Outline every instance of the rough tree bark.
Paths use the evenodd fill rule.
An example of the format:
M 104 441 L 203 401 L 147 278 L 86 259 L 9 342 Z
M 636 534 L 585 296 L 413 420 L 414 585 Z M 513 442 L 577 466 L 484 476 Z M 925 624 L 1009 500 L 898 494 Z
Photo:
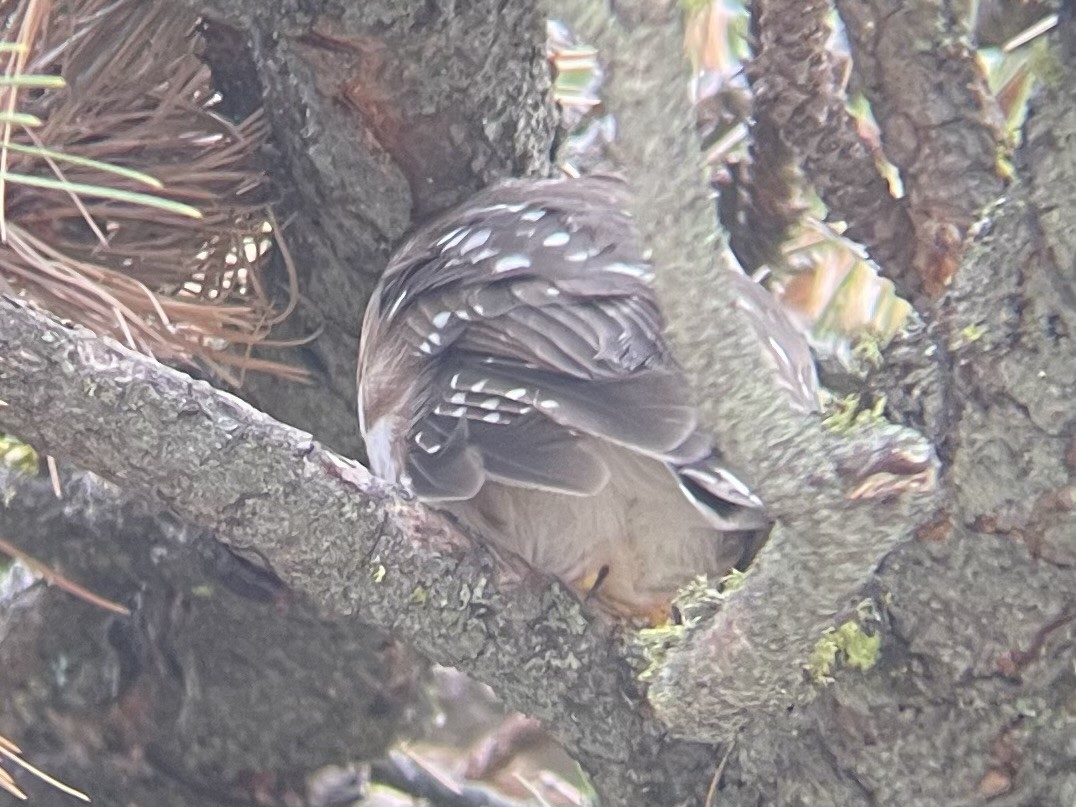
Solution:
M 1076 800 L 1076 676 L 1072 664 L 1076 610 L 1076 412 L 1076 379 L 1073 203 L 1076 55 L 1070 23 L 1054 44 L 1062 80 L 1049 83 L 1034 105 L 1017 159 L 1018 179 L 979 225 L 950 287 L 922 309 L 926 326 L 900 344 L 880 386 L 900 392 L 890 414 L 931 436 L 945 467 L 938 495 L 851 500 L 847 495 L 880 470 L 877 449 L 892 458 L 895 434 L 918 450 L 913 434 L 880 430 L 837 436 L 784 408 L 706 244 L 714 221 L 694 171 L 696 152 L 681 94 L 676 18 L 664 3 L 621 1 L 609 17 L 602 3 L 564 3 L 582 33 L 611 60 L 609 99 L 621 117 L 621 149 L 642 201 L 635 213 L 653 249 L 677 348 L 698 390 L 706 416 L 782 520 L 745 587 L 671 649 L 649 692 L 672 731 L 696 741 L 674 741 L 644 702 L 634 646 L 587 617 L 567 593 L 491 556 L 419 506 L 403 501 L 304 436 L 205 386 L 7 302 L 0 313 L 0 425 L 238 544 L 258 548 L 298 599 L 343 618 L 335 626 L 352 643 L 369 634 L 356 615 L 493 684 L 511 706 L 543 717 L 595 776 L 607 804 L 698 804 L 722 760 L 711 803 L 797 805 L 1073 804 Z M 518 118 L 508 99 L 539 96 L 538 17 L 493 3 L 306 4 L 215 0 L 203 4 L 220 43 L 249 47 L 249 66 L 267 101 L 280 154 L 278 177 L 299 214 L 294 228 L 316 306 L 324 306 L 329 329 L 315 349 L 326 382 L 301 402 L 267 386 L 251 391 L 254 400 L 343 450 L 353 450 L 351 340 L 371 278 L 409 222 L 500 172 L 532 170 L 540 140 L 502 128 Z M 868 596 L 881 615 L 881 659 L 869 672 L 839 671 L 828 687 L 806 683 L 800 669 L 815 640 Z M 453 71 L 446 86 L 407 66 L 465 30 L 488 32 L 480 67 L 512 80 L 504 94 L 474 94 Z M 871 69 L 912 43 L 894 22 L 883 53 L 855 53 Z M 967 87 L 961 70 L 948 77 L 918 72 L 921 100 L 949 81 Z M 462 103 L 455 136 L 437 139 L 437 112 Z M 884 18 L 863 3 L 841 6 L 861 31 Z M 945 39 L 952 31 L 940 14 L 937 26 L 911 27 L 917 37 Z M 876 104 L 894 101 L 883 81 L 866 81 Z M 328 691 L 333 665 L 318 665 L 313 689 Z M 394 162 L 456 168 L 406 175 Z M 102 557 L 128 558 L 97 532 Z M 425 129 L 403 113 L 431 109 Z M 258 765 L 289 768 L 266 754 Z M 375 690 L 392 676 L 382 665 Z
M 0 604 L 0 667 L 4 672 L 0 703 L 7 733 L 27 738 L 36 763 L 88 789 L 96 803 L 188 804 L 250 799 L 251 777 L 261 775 L 269 791 L 303 793 L 306 775 L 332 761 L 343 763 L 342 746 L 357 760 L 379 757 L 416 703 L 417 666 L 409 651 L 373 628 L 329 622 L 261 567 L 236 557 L 206 530 L 186 524 L 86 473 L 62 476 L 63 499 L 57 499 L 49 483 L 12 471 L 0 471 L 6 504 L 0 519 L 0 531 L 57 566 L 76 570 L 81 581 L 95 591 L 128 604 L 133 617 L 112 617 L 54 588 L 30 588 Z M 62 796 L 30 779 L 28 791 L 42 804 Z M 336 782 L 343 790 L 361 787 L 362 775 Z

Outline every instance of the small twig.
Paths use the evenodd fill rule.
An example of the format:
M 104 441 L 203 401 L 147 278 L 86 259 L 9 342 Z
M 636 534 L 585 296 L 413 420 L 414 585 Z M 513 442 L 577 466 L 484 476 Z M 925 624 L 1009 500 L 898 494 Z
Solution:
M 552 771 L 541 771 L 538 777 L 542 785 L 548 790 L 556 794 L 576 807 L 583 807 L 590 803 L 579 789 Z
M 130 616 L 130 611 L 126 607 L 95 594 L 84 587 L 70 580 L 6 541 L 0 538 L 0 551 L 23 564 L 40 576 L 48 583 L 86 602 L 116 614 L 124 616 Z
M 62 487 L 57 464 L 55 458 L 51 455 L 46 455 L 46 464 L 48 471 L 51 484 L 57 499 L 63 499 L 63 494 Z
M 537 788 L 529 781 L 525 777 L 518 773 L 514 773 L 513 777 L 522 787 L 528 791 L 541 807 L 550 807 L 549 801 L 545 799 Z
M 715 772 L 709 787 L 705 803 L 705 807 L 713 807 L 714 801 L 721 778 L 736 743 L 736 738 L 734 737 L 729 743 L 723 755 Z
M 1029 43 L 1038 37 L 1047 33 L 1057 26 L 1060 15 L 1052 14 L 1041 19 L 1006 42 L 1002 47 L 1003 53 L 1010 53 Z

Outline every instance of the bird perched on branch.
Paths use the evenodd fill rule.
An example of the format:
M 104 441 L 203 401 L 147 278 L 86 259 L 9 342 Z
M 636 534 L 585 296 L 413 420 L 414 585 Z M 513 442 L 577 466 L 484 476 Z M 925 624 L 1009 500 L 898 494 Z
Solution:
M 474 531 L 563 581 L 617 615 L 649 617 L 666 610 L 678 587 L 698 574 L 721 576 L 746 559 L 770 523 L 758 498 L 724 464 L 712 441 L 699 429 L 686 380 L 662 337 L 663 320 L 650 284 L 652 272 L 627 209 L 626 188 L 618 178 L 597 176 L 577 180 L 511 181 L 492 187 L 419 231 L 394 255 L 369 303 L 362 330 L 358 379 L 358 410 L 371 468 L 376 475 L 409 488 L 421 499 L 450 512 Z

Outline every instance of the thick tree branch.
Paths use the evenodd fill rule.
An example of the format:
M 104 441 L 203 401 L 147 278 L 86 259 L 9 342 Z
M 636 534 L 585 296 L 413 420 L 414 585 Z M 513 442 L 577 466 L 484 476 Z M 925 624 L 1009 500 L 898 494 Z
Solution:
M 0 534 L 31 550 L 52 568 L 130 607 L 131 616 L 115 616 L 53 588 L 0 597 L 1 732 L 32 741 L 36 752 L 62 748 L 62 769 L 99 803 L 125 803 L 156 790 L 154 803 L 227 803 L 244 799 L 244 778 L 256 771 L 301 788 L 307 775 L 330 763 L 343 764 L 382 757 L 414 705 L 424 662 L 377 630 L 353 621 L 341 625 L 318 617 L 312 608 L 264 569 L 239 559 L 205 530 L 184 522 L 86 473 L 62 474 L 63 498 L 57 498 L 49 481 L 0 468 Z M 136 785 L 129 778 L 132 758 L 149 761 Z
M 941 293 L 960 263 L 965 239 L 984 209 L 1001 195 L 1004 185 L 999 167 L 1003 121 L 971 43 L 965 3 L 907 2 L 896 8 L 884 0 L 835 0 L 848 32 L 853 58 L 853 69 L 879 124 L 886 157 L 900 170 L 915 235 L 914 275 L 930 295 Z
M 1063 214 L 1076 186 L 1073 150 L 1062 147 L 1076 132 L 1073 47 L 1061 48 L 1066 77 L 1052 82 L 1033 104 L 1024 146 L 1017 155 L 1017 175 L 1022 178 L 978 234 L 939 309 L 932 336 L 945 347 L 950 394 L 929 402 L 950 443 L 941 516 L 887 556 L 876 579 L 882 595 L 885 641 L 879 666 L 865 675 L 844 674 L 813 703 L 766 728 L 753 725 L 740 734 L 722 795 L 729 803 L 832 804 L 901 807 L 985 803 L 1027 806 L 1070 803 L 1076 782 L 1071 769 L 1073 726 L 1069 704 L 1076 693 L 1071 661 L 1076 643 L 1076 542 L 1074 414 L 1071 403 L 1076 396 L 1075 306 L 1073 296 L 1076 233 Z
M 0 423 L 41 448 L 172 507 L 179 515 L 215 531 L 223 540 L 259 551 L 288 584 L 329 613 L 355 616 L 410 641 L 436 661 L 455 666 L 494 686 L 510 706 L 544 719 L 594 776 L 609 804 L 634 804 L 642 792 L 651 805 L 675 805 L 694 797 L 710 779 L 714 752 L 706 746 L 670 741 L 645 708 L 624 647 L 602 622 L 589 619 L 573 595 L 472 543 L 443 518 L 419 505 L 403 501 L 361 468 L 327 451 L 301 432 L 279 424 L 235 398 L 85 332 L 66 328 L 22 305 L 6 300 L 0 303 L 0 377 L 3 381 Z
M 914 658 L 929 659 L 930 672 L 920 676 L 920 692 L 933 704 L 947 704 L 951 716 L 930 724 L 949 723 L 950 757 L 979 760 L 976 766 L 959 766 L 943 781 L 930 780 L 917 796 L 925 804 L 949 803 L 972 794 L 983 800 L 1003 794 L 1008 804 L 1031 805 L 1071 802 L 1071 753 L 1057 750 L 1073 738 L 1072 718 L 1056 705 L 1076 695 L 1070 664 L 1076 639 L 1076 473 L 1072 441 L 1076 430 L 1076 352 L 1071 348 L 1076 321 L 1072 256 L 1076 255 L 1076 230 L 1060 223 L 1076 177 L 1073 150 L 1057 146 L 1076 135 L 1076 61 L 1071 22 L 1057 51 L 1065 75 L 1047 84 L 1031 106 L 1023 146 L 1016 155 L 1017 181 L 974 240 L 948 292 L 940 299 L 935 327 L 949 355 L 952 390 L 946 413 L 950 447 L 945 480 L 947 505 L 942 518 L 922 534 L 923 542 L 907 546 L 888 560 L 879 579 L 893 594 L 889 606 L 894 634 Z M 898 731 L 877 738 L 881 746 L 912 750 L 914 731 Z M 899 751 L 901 769 L 919 769 L 918 752 Z M 1022 705 L 1036 701 L 1036 719 L 1027 720 Z
M 876 461 L 903 439 L 924 470 L 932 465 L 930 451 L 911 434 L 867 428 L 849 436 L 826 433 L 815 420 L 793 412 L 763 359 L 764 346 L 742 312 L 713 250 L 716 221 L 705 187 L 687 94 L 675 91 L 685 80 L 675 3 L 618 2 L 611 18 L 601 2 L 556 2 L 583 39 L 597 46 L 609 73 L 602 94 L 618 115 L 618 144 L 636 195 L 634 213 L 654 256 L 659 290 L 677 352 L 694 385 L 707 420 L 720 441 L 781 521 L 750 572 L 745 588 L 725 602 L 719 615 L 671 653 L 650 694 L 673 727 L 699 737 L 727 738 L 753 714 L 783 715 L 788 706 L 809 695 L 800 671 L 812 647 L 841 610 L 854 601 L 880 560 L 894 547 L 907 540 L 932 507 L 929 497 L 911 495 L 889 500 L 850 500 L 849 495 Z
M 803 170 L 826 204 L 831 218 L 848 222 L 847 236 L 863 244 L 891 278 L 903 288 L 914 290 L 919 283 L 907 284 L 915 250 L 912 222 L 905 207 L 895 199 L 856 128 L 856 123 L 848 111 L 834 55 L 829 50 L 831 2 L 816 0 L 807 3 L 782 0 L 760 0 L 753 5 L 760 34 L 756 57 L 750 68 L 757 117 L 778 132 L 802 163 Z

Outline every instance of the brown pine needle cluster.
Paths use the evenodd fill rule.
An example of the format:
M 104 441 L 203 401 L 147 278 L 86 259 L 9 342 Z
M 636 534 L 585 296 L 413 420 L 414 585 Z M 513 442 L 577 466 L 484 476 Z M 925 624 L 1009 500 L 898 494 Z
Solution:
M 302 377 L 295 368 L 251 356 L 252 347 L 267 342 L 271 328 L 289 313 L 298 297 L 292 273 L 292 300 L 279 312 L 271 306 L 263 281 L 269 250 L 279 237 L 267 207 L 267 181 L 256 160 L 266 127 L 258 114 L 236 125 L 214 112 L 215 95 L 208 69 L 197 57 L 196 17 L 169 0 L 18 0 L 8 14 L 10 37 L 0 48 L 0 289 L 20 292 L 54 312 L 159 358 L 202 367 L 235 384 L 247 370 L 269 371 L 290 378 Z

